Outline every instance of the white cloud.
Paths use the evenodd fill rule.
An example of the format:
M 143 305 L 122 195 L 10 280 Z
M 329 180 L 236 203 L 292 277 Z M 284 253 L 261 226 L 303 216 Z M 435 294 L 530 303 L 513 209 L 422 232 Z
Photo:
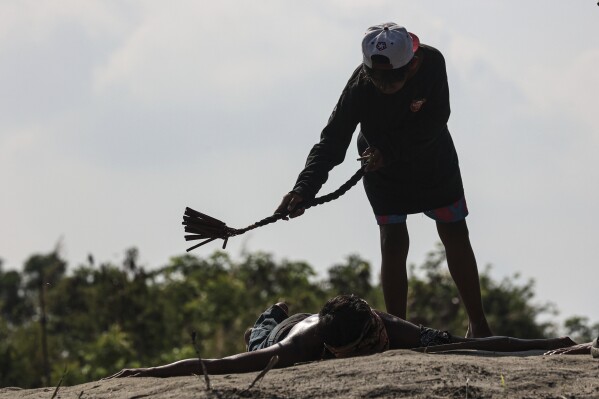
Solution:
M 140 23 L 111 56 L 106 64 L 97 67 L 94 74 L 94 87 L 97 93 L 123 89 L 132 100 L 144 103 L 169 102 L 182 103 L 208 97 L 215 101 L 233 103 L 237 105 L 252 103 L 257 91 L 264 94 L 282 85 L 300 74 L 310 73 L 310 69 L 332 62 L 329 56 L 332 48 L 347 46 L 343 32 L 326 26 L 325 22 L 313 14 L 303 11 L 295 15 L 294 26 L 309 26 L 314 29 L 297 31 L 291 30 L 287 19 L 275 17 L 286 8 L 278 2 L 269 2 L 257 12 L 255 3 L 237 2 L 233 8 L 230 3 L 175 3 L 166 10 L 161 7 L 149 7 L 145 9 Z
M 596 71 L 599 64 L 599 50 L 592 48 L 570 57 L 568 65 L 561 67 L 545 64 L 546 65 L 533 64 L 523 69 L 522 76 L 516 77 L 534 103 L 537 108 L 545 112 L 553 112 L 565 115 L 571 115 L 574 119 L 585 122 L 595 132 L 599 131 L 599 120 L 596 116 L 597 102 L 597 92 L 599 92 L 599 76 Z
M 34 146 L 37 138 L 43 133 L 43 128 L 39 126 L 22 127 L 9 132 L 4 130 L 0 136 L 0 164 L 5 164 L 7 165 L 16 161 Z
M 592 290 L 593 241 L 599 221 L 592 210 L 599 195 L 594 183 L 599 177 L 594 164 L 597 147 L 597 122 L 593 115 L 597 83 L 596 21 L 581 11 L 583 6 L 553 2 L 456 2 L 407 4 L 395 1 L 175 1 L 66 1 L 38 2 L 25 0 L 0 2 L 0 85 L 7 94 L 0 98 L 0 173 L 4 192 L 0 199 L 0 254 L 11 268 L 32 252 L 52 247 L 63 234 L 72 265 L 79 263 L 89 251 L 99 259 L 119 257 L 125 247 L 136 244 L 154 267 L 185 248 L 179 223 L 183 206 L 194 206 L 239 227 L 265 216 L 291 186 L 351 71 L 360 62 L 359 43 L 366 26 L 390 19 L 403 24 L 445 54 L 452 98 L 450 127 L 458 147 L 473 216 L 469 222 L 480 263 L 494 262 L 499 275 L 518 270 L 538 280 L 538 290 L 570 312 L 587 304 L 583 292 Z M 251 250 L 267 250 L 286 257 L 305 259 L 322 271 L 350 252 L 358 252 L 378 266 L 378 233 L 362 189 L 356 188 L 335 203 L 316 208 L 300 220 L 265 228 L 229 244 L 233 254 L 246 242 Z M 418 215 L 409 218 L 412 243 L 409 262 L 419 262 L 437 239 L 433 223 Z M 562 280 L 545 271 L 569 264 L 569 272 L 588 276 L 578 290 L 558 289 Z M 357 166 L 348 154 L 348 161 L 334 171 L 323 193 L 334 189 L 351 175 Z M 576 41 L 565 35 L 549 36 L 558 23 L 561 30 L 575 32 Z M 566 49 L 557 63 L 552 48 Z
M 0 51 L 5 47 L 16 44 L 15 38 L 18 37 L 19 44 L 28 43 L 46 43 L 54 31 L 62 29 L 65 24 L 75 24 L 84 32 L 93 37 L 105 40 L 121 33 L 127 29 L 128 13 L 128 7 L 118 2 L 97 1 L 93 0 L 83 2 L 75 0 L 59 0 L 48 2 L 43 2 L 28 0 L 20 1 L 3 1 L 0 5 Z

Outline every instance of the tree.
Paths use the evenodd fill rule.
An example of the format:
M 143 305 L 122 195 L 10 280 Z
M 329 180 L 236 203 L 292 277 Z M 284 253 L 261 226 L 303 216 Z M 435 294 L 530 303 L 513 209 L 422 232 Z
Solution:
M 345 263 L 335 265 L 328 270 L 328 281 L 331 296 L 342 294 L 354 294 L 361 297 L 366 298 L 370 295 L 373 288 L 371 284 L 371 269 L 369 263 L 356 254 L 352 254 L 347 257 Z
M 83 383 L 103 376 L 121 368 L 163 363 L 196 356 L 189 333 L 196 331 L 202 357 L 220 357 L 245 350 L 243 333 L 266 307 L 283 300 L 290 305 L 291 312 L 318 312 L 325 300 L 342 293 L 352 293 L 365 297 L 374 308 L 384 310 L 381 286 L 371 284 L 371 265 L 355 253 L 329 269 L 326 278 L 320 280 L 311 265 L 301 261 L 278 260 L 268 253 L 246 253 L 236 262 L 226 252 L 218 251 L 204 258 L 189 254 L 173 257 L 165 266 L 148 271 L 140 264 L 138 250 L 131 248 L 125 251 L 122 262 L 117 264 L 89 261 L 66 274 L 66 264 L 56 252 L 30 256 L 21 272 L 0 270 L 0 386 L 13 385 L 30 388 L 58 381 L 66 365 L 69 371 L 64 384 Z M 418 267 L 410 265 L 409 294 L 409 319 L 413 322 L 448 330 L 456 334 L 466 331 L 467 318 L 455 285 L 447 270 L 443 247 L 439 246 L 429 253 L 424 263 Z M 518 274 L 495 281 L 488 266 L 480 275 L 482 295 L 487 315 L 496 334 L 524 337 L 542 337 L 558 327 L 537 321 L 539 315 L 552 311 L 552 306 L 534 304 L 534 281 L 520 283 Z M 576 338 L 586 340 L 599 334 L 599 324 L 591 325 L 587 317 L 575 316 L 566 321 L 565 330 Z M 46 331 L 47 351 L 39 350 Z M 39 321 L 45 313 L 45 330 Z M 41 294 L 46 303 L 43 311 Z
M 22 276 L 16 271 L 3 272 L 2 267 L 2 262 L 0 259 L 0 317 L 11 325 L 18 325 L 24 322 L 33 316 L 34 312 L 34 306 L 30 299 L 24 295 L 24 286 Z
M 25 263 L 24 267 L 24 271 L 26 278 L 26 288 L 33 292 L 36 292 L 39 303 L 39 315 L 41 335 L 41 344 L 43 367 L 44 385 L 50 385 L 50 369 L 48 348 L 47 327 L 46 298 L 46 290 L 47 286 L 53 286 L 62 278 L 66 270 L 67 263 L 59 257 L 59 247 L 57 244 L 57 248 L 53 252 L 44 255 L 40 254 L 31 256 Z

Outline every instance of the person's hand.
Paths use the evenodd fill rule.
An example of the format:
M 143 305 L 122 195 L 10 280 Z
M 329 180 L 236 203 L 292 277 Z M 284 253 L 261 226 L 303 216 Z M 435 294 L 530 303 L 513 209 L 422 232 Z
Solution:
M 303 214 L 305 210 L 304 208 L 295 209 L 297 205 L 301 203 L 303 200 L 302 196 L 294 192 L 290 192 L 283 197 L 282 201 L 275 211 L 275 213 L 286 213 L 290 212 L 289 217 L 294 218 Z M 284 217 L 284 220 L 288 220 L 288 217 Z
M 362 154 L 361 159 L 367 158 L 368 162 L 365 171 L 368 172 L 375 171 L 379 169 L 384 166 L 384 162 L 382 153 L 377 148 L 373 147 L 368 147 Z
M 124 369 L 110 376 L 101 379 L 104 380 L 128 377 L 148 377 L 152 376 L 151 369 L 149 368 L 134 368 L 130 369 Z
M 545 352 L 544 355 L 559 355 L 568 354 L 572 355 L 579 354 L 583 354 L 587 355 L 591 353 L 592 343 L 585 343 L 572 346 L 555 349 Z

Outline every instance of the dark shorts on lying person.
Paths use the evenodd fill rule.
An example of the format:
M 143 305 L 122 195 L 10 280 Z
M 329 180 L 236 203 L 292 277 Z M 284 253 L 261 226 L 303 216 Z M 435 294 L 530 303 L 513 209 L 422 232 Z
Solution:
M 281 341 L 286 338 L 290 331 L 295 325 L 311 315 L 310 313 L 300 313 L 288 316 L 286 312 L 277 305 L 273 305 L 261 314 L 252 328 L 250 335 L 248 346 L 248 352 L 269 347 Z

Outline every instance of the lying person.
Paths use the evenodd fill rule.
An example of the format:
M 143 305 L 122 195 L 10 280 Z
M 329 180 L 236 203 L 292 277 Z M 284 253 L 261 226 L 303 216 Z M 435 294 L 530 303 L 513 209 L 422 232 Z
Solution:
M 509 352 L 539 349 L 559 353 L 589 353 L 592 343 L 579 345 L 567 337 L 548 339 L 520 339 L 508 337 L 466 338 L 455 336 L 447 332 L 417 325 L 383 312 L 371 308 L 365 300 L 353 295 L 342 295 L 329 300 L 318 314 L 301 313 L 288 316 L 287 306 L 283 303 L 274 304 L 260 316 L 251 330 L 246 333 L 247 352 L 218 359 L 203 359 L 208 374 L 223 374 L 259 371 L 265 368 L 273 356 L 278 356 L 277 367 L 286 367 L 302 362 L 375 354 L 391 349 L 418 349 L 433 352 L 435 347 L 448 349 L 478 349 L 502 352 Z M 107 378 L 133 377 L 162 377 L 183 376 L 203 373 L 198 357 L 179 361 L 165 365 L 147 368 L 125 369 Z

